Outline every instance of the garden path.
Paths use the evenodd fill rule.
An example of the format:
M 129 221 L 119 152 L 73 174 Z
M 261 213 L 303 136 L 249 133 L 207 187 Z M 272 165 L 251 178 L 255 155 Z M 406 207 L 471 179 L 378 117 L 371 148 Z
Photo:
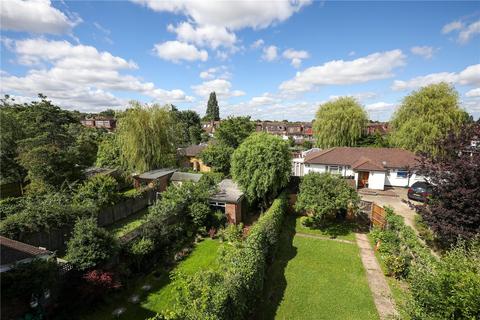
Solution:
M 381 268 L 375 256 L 375 254 L 371 246 L 366 234 L 355 233 L 356 241 L 360 249 L 360 253 L 361 259 L 366 271 L 368 284 L 373 295 L 375 305 L 381 319 L 391 319 L 398 315 L 393 300 L 391 292 Z

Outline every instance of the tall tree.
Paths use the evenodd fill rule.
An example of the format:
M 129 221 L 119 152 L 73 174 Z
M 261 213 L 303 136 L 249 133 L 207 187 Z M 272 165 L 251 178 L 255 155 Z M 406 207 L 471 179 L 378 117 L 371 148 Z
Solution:
M 247 138 L 235 151 L 232 156 L 231 169 L 232 177 L 242 188 L 250 202 L 260 201 L 264 209 L 267 205 L 269 200 L 273 199 L 282 188 L 286 186 L 290 178 L 291 166 L 291 162 L 288 143 L 279 137 L 266 133 L 254 133 Z
M 433 185 L 434 191 L 434 197 L 429 206 L 423 208 L 421 213 L 424 220 L 436 233 L 440 240 L 447 245 L 456 241 L 458 237 L 469 239 L 480 233 L 480 146 L 473 147 L 472 141 L 478 140 L 480 136 L 480 122 L 472 124 L 466 124 L 457 136 L 452 132 L 447 138 L 435 143 L 441 147 L 435 156 L 426 156 L 422 157 L 421 173 L 428 178 Z
M 236 148 L 255 130 L 255 126 L 248 115 L 248 117 L 230 117 L 226 119 L 222 120 L 221 124 L 216 130 L 214 135 L 217 140 L 226 145 L 232 148 Z
M 101 141 L 98 146 L 96 161 L 96 166 L 100 167 L 111 168 L 121 168 L 122 165 L 121 160 L 121 155 L 120 157 L 121 152 L 120 147 L 116 134 L 112 133 L 108 133 L 103 136 Z
M 175 115 L 176 119 L 179 129 L 180 134 L 179 141 L 179 145 L 184 146 L 189 145 L 196 144 L 200 143 L 202 130 L 200 117 L 197 112 L 191 110 L 187 110 L 179 111 L 176 109 L 172 109 L 173 114 Z
M 201 152 L 200 157 L 205 164 L 213 169 L 214 172 L 220 172 L 228 176 L 230 172 L 230 167 L 231 157 L 234 151 L 235 150 L 231 147 L 222 143 L 211 143 Z
M 457 132 L 462 125 L 468 118 L 468 114 L 460 108 L 459 97 L 454 87 L 446 83 L 439 83 L 430 85 L 413 92 L 404 98 L 400 107 L 395 113 L 391 122 L 392 127 L 391 140 L 391 144 L 416 152 L 426 152 L 434 154 L 438 151 L 438 140 L 446 137 L 452 131 Z
M 213 120 L 216 121 L 220 120 L 219 108 L 215 92 L 211 92 L 209 98 L 207 106 L 206 115 L 205 114 L 204 120 L 208 120 L 209 121 Z
M 170 111 L 157 105 L 149 107 L 142 106 L 137 102 L 132 102 L 130 107 L 121 117 L 118 122 L 117 136 L 121 152 L 122 162 L 127 169 L 138 172 L 143 172 L 158 168 L 174 166 L 176 157 L 176 150 L 178 135 L 178 129 L 175 120 Z
M 332 101 L 327 102 L 319 106 L 313 126 L 316 143 L 318 147 L 326 148 L 338 146 L 354 146 L 362 135 L 368 120 L 366 112 L 358 102 L 352 97 L 342 97 Z

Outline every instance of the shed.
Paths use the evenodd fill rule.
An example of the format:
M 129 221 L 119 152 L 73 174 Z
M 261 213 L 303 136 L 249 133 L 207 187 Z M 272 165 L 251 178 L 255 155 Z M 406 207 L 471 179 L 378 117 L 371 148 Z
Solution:
M 168 169 L 162 168 L 164 169 L 158 169 L 145 172 L 141 174 L 133 176 L 134 182 L 134 186 L 137 188 L 147 187 L 156 188 L 157 191 L 162 192 L 166 190 L 170 178 L 176 171 L 176 169 Z
M 37 247 L 1 236 L 0 237 L 0 257 L 1 259 L 0 272 L 5 272 L 13 268 L 18 263 L 27 263 L 35 259 L 46 259 L 54 255 L 52 252 L 40 247 Z
M 199 182 L 203 175 L 201 174 L 197 174 L 185 172 L 174 172 L 172 176 L 170 178 L 171 183 L 175 185 L 180 185 L 184 182 L 188 181 L 197 183 L 198 182 Z
M 210 197 L 210 205 L 215 209 L 225 212 L 228 222 L 236 224 L 242 222 L 242 217 L 243 211 L 245 207 L 244 202 L 244 194 L 239 187 L 233 180 L 229 179 L 224 179 L 219 183 L 218 188 L 218 192 Z

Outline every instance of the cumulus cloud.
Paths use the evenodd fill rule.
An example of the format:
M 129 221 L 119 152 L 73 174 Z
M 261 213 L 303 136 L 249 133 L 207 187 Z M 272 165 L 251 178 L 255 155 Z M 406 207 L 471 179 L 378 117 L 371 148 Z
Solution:
M 400 49 L 390 51 L 374 53 L 364 57 L 349 61 L 339 60 L 329 61 L 322 65 L 308 68 L 301 72 L 297 72 L 297 75 L 292 79 L 281 83 L 280 88 L 281 92 L 288 94 L 295 94 L 307 92 L 323 85 L 340 85 L 362 83 L 374 80 L 385 79 L 393 76 L 394 69 L 405 65 L 405 56 Z
M 262 47 L 264 45 L 264 41 L 263 39 L 259 39 L 257 40 L 251 44 L 250 48 L 255 49 Z
M 263 52 L 262 59 L 266 61 L 272 61 L 276 59 L 278 55 L 277 50 L 278 50 L 276 46 L 270 45 L 272 46 L 265 47 L 263 50 Z
M 175 62 L 180 62 L 181 60 L 192 61 L 200 60 L 201 61 L 206 61 L 208 58 L 208 52 L 205 50 L 199 50 L 193 45 L 186 43 L 178 41 L 167 41 L 160 44 L 155 44 L 154 51 L 158 57 L 167 60 Z
M 396 105 L 392 103 L 382 102 L 375 102 L 377 103 L 367 104 L 365 107 L 366 110 L 370 112 L 381 112 L 389 110 L 392 110 L 395 106 Z
M 472 89 L 467 92 L 466 92 L 465 96 L 468 97 L 480 97 L 480 88 L 474 88 L 476 89 Z
M 310 4 L 312 0 L 294 0 L 260 1 L 170 1 L 144 0 L 131 0 L 134 2 L 147 7 L 158 12 L 171 12 L 177 14 L 182 14 L 193 20 L 197 25 L 209 25 L 225 27 L 231 30 L 239 30 L 243 28 L 250 27 L 256 29 L 265 28 L 275 23 L 284 21 L 303 7 Z
M 177 34 L 177 37 L 180 41 L 192 43 L 202 47 L 207 46 L 213 49 L 216 49 L 221 46 L 232 48 L 237 40 L 235 34 L 228 31 L 225 27 L 210 25 L 199 26 L 195 27 L 187 22 L 182 22 L 176 26 L 168 25 L 167 30 Z
M 361 92 L 359 93 L 352 94 L 348 94 L 342 95 L 345 96 L 350 96 L 361 102 L 363 101 L 372 99 L 377 97 L 378 95 L 377 93 L 373 92 Z M 330 97 L 329 95 L 329 100 L 333 100 L 342 97 L 343 96 L 336 95 L 331 95 Z
M 454 31 L 458 32 L 458 37 L 457 39 L 459 43 L 464 44 L 468 43 L 472 38 L 480 33 L 480 20 L 478 20 L 470 23 L 466 23 L 461 21 L 454 21 L 445 25 L 442 29 L 442 34 L 446 34 L 450 33 Z
M 187 101 L 192 101 L 193 97 L 188 97 L 182 90 L 166 90 L 156 87 L 152 82 L 145 82 L 134 76 L 122 73 L 122 71 L 136 69 L 137 65 L 133 62 L 106 52 L 101 52 L 92 46 L 80 45 L 74 45 L 67 41 L 50 41 L 43 39 L 28 39 L 24 40 L 9 40 L 7 48 L 15 53 L 19 62 L 32 67 L 24 76 L 16 76 L 8 74 L 2 74 L 2 81 L 1 92 L 7 94 L 29 96 L 33 97 L 40 93 L 45 94 L 54 101 L 62 106 L 89 109 L 93 111 L 97 108 L 124 105 L 125 101 L 115 96 L 111 91 L 128 91 L 145 95 L 160 103 Z
M 52 6 L 51 0 L 30 0 L 26 1 L 18 0 L 7 0 L 5 1 L 0 1 L 0 25 L 2 29 L 35 33 L 64 34 L 70 32 L 72 28 L 82 21 L 79 17 L 69 17 L 59 10 Z
M 411 48 L 411 52 L 416 55 L 418 55 L 426 59 L 430 59 L 432 58 L 435 51 L 436 51 L 435 48 L 428 46 L 416 46 Z
M 423 76 L 416 77 L 406 81 L 400 80 L 395 80 L 392 86 L 392 90 L 400 90 L 415 89 L 426 86 L 432 84 L 442 82 L 446 82 L 454 84 L 466 85 L 470 85 L 475 86 L 480 85 L 480 64 L 469 66 L 462 71 L 458 73 L 452 72 L 448 72 L 434 73 Z
M 309 53 L 308 52 L 303 50 L 299 51 L 291 49 L 287 49 L 282 54 L 284 58 L 291 60 L 291 64 L 296 68 L 299 68 L 301 64 L 303 59 L 306 59 L 310 57 Z
M 231 82 L 225 79 L 215 79 L 210 81 L 206 81 L 198 85 L 191 86 L 193 90 L 198 96 L 206 98 L 211 92 L 216 92 L 216 94 L 219 98 L 226 99 L 233 97 L 236 97 L 245 95 L 245 92 L 238 90 L 232 90 L 232 86 Z
M 201 79 L 208 80 L 215 78 L 224 79 L 229 79 L 231 76 L 230 72 L 228 72 L 228 68 L 225 66 L 221 66 L 217 67 L 213 67 L 201 72 L 199 75 Z

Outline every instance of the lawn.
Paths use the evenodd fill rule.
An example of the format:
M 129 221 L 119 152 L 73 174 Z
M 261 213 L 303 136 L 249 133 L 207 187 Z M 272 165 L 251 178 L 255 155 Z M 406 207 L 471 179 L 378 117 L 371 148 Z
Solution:
M 123 319 L 142 320 L 152 316 L 158 312 L 163 310 L 170 309 L 175 302 L 175 283 L 170 280 L 170 273 L 159 269 L 144 277 L 137 280 L 135 284 L 131 285 L 129 289 L 122 292 L 111 299 L 93 313 L 85 315 L 82 319 L 102 320 L 107 319 Z M 183 261 L 174 269 L 186 274 L 192 274 L 200 270 L 216 268 L 217 253 L 220 243 L 216 240 L 206 239 L 197 245 L 193 252 Z M 121 307 L 126 308 L 125 312 L 118 318 L 112 316 L 112 312 L 116 309 Z M 134 295 L 138 295 L 140 299 L 138 303 L 133 303 L 128 300 Z M 151 286 L 150 290 L 146 291 L 141 287 L 147 285 Z
M 315 228 L 304 226 L 301 221 L 307 217 L 296 217 L 296 231 L 299 233 L 303 233 L 335 238 L 346 240 L 355 241 L 355 236 L 354 231 L 356 227 L 356 223 L 345 221 L 339 221 L 341 222 L 334 221 L 326 222 L 325 225 L 320 228 Z
M 295 234 L 295 219 L 287 219 L 282 233 L 281 240 L 275 261 L 268 273 L 266 285 L 261 304 L 257 313 L 257 319 L 295 319 L 364 320 L 370 320 L 379 319 L 366 278 L 365 272 L 359 254 L 359 250 L 356 244 L 343 243 L 334 241 L 303 237 Z
M 142 225 L 145 221 L 145 218 L 148 212 L 148 207 L 136 213 L 131 215 L 124 219 L 118 221 L 111 225 L 106 228 L 113 233 L 115 237 L 119 238 Z

